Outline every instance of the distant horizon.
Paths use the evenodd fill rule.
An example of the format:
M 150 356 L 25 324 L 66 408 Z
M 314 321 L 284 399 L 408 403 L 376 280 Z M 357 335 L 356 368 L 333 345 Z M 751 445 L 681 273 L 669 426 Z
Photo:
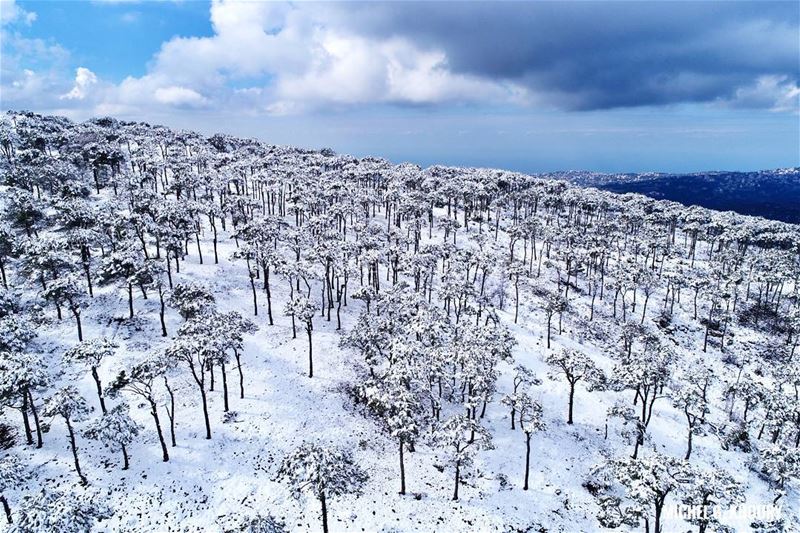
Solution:
M 193 131 L 209 137 L 215 134 L 223 134 L 245 139 L 255 139 L 265 143 L 280 146 L 289 146 L 303 149 L 314 150 L 330 149 L 340 155 L 362 158 L 369 157 L 376 157 L 384 159 L 393 164 L 409 163 L 418 165 L 423 168 L 439 165 L 443 166 L 485 168 L 495 169 L 534 175 L 572 172 L 579 173 L 618 174 L 655 174 L 678 175 L 703 174 L 719 172 L 734 172 L 745 173 L 800 169 L 800 160 L 795 165 L 785 166 L 757 167 L 749 168 L 708 168 L 700 170 L 680 170 L 676 171 L 655 169 L 643 170 L 609 170 L 593 168 L 576 168 L 563 167 L 546 170 L 512 168 L 508 166 L 496 165 L 478 165 L 449 162 L 434 159 L 425 161 L 406 159 L 400 159 L 387 157 L 379 153 L 354 153 L 339 149 L 335 146 L 314 146 L 303 144 L 274 142 L 269 138 L 259 135 L 242 134 L 234 131 L 225 131 L 218 129 L 174 126 L 162 121 L 131 118 L 127 117 L 123 118 L 111 115 L 98 115 L 78 120 L 73 119 L 64 114 L 53 114 L 27 109 L 1 109 L 1 113 L 11 113 L 31 112 L 46 116 L 57 116 L 78 122 L 83 122 L 104 118 L 110 118 L 125 122 L 147 123 L 154 126 L 162 126 L 176 131 L 181 130 Z

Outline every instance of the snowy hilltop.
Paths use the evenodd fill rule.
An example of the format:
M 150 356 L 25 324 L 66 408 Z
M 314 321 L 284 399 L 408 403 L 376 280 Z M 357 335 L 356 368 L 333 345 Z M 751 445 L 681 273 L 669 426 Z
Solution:
M 11 112 L 0 121 L 0 489 L 9 532 L 147 531 L 368 531 L 628 532 L 797 531 L 800 526 L 800 226 L 592 188 L 496 169 L 417 166 L 302 149 L 105 118 L 76 123 L 57 117 Z

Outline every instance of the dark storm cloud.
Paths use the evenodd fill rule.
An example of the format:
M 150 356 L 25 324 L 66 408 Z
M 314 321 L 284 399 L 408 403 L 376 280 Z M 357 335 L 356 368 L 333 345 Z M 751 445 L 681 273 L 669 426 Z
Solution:
M 446 51 L 451 71 L 522 84 L 553 104 L 572 109 L 597 109 L 734 99 L 737 91 L 755 86 L 760 76 L 784 77 L 783 83 L 796 86 L 800 73 L 800 2 L 535 2 L 393 2 L 340 4 L 335 15 L 353 31 L 368 35 L 406 37 L 422 45 Z M 769 107 L 770 97 L 749 100 Z

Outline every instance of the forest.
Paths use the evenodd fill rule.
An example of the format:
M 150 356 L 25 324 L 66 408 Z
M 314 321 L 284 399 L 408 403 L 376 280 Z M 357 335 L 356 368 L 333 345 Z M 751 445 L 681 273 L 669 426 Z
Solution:
M 0 123 L 0 495 L 3 525 L 13 532 L 154 531 L 501 531 L 788 532 L 800 529 L 800 226 L 495 169 L 400 164 L 223 135 L 207 135 L 103 117 L 82 122 L 25 112 L 7 112 Z M 677 506 L 715 510 L 767 508 L 765 513 L 674 513 Z

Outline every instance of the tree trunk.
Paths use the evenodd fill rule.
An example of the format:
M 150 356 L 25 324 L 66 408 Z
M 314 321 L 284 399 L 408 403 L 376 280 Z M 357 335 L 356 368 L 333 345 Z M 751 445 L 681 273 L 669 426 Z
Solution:
M 81 485 L 87 485 L 88 481 L 81 471 L 78 455 L 74 431 L 70 421 L 68 417 L 64 417 L 68 430 L 69 437 L 70 443 L 75 465 L 76 471 L 81 481 Z
M 327 509 L 326 498 L 324 488 L 319 497 L 321 504 L 322 517 L 323 525 L 323 533 L 328 533 L 328 524 Z
M 264 279 L 265 288 L 267 296 L 269 325 L 274 325 L 272 312 L 271 297 L 271 290 L 269 280 L 270 271 L 269 268 L 265 268 L 264 271 L 265 281 Z
M 309 378 L 313 378 L 313 356 L 312 335 L 311 328 L 307 328 L 308 339 L 309 347 Z
M 405 475 L 404 458 L 404 444 L 403 439 L 400 439 L 399 454 L 400 452 L 400 468 L 401 486 L 400 495 L 406 495 Z
M 203 411 L 206 430 L 206 439 L 209 440 L 211 439 L 211 432 L 209 416 L 207 402 L 206 392 L 202 386 L 202 385 L 199 386 L 201 394 Z
M 73 314 L 76 320 L 77 326 L 78 338 L 79 342 L 83 342 L 83 337 L 81 320 L 79 312 L 73 311 Z
M 125 444 L 121 445 L 124 461 L 122 470 L 128 470 L 129 468 L 129 459 L 127 451 Z
M 526 457 L 525 470 L 524 483 L 523 490 L 528 490 L 529 486 L 529 475 L 530 453 L 530 447 L 531 433 L 526 431 Z
M 458 494 L 460 478 L 460 464 L 457 460 L 456 465 L 454 490 L 453 501 L 457 501 L 458 499 Z
M 166 376 L 164 376 L 164 382 L 170 398 L 170 404 L 167 408 L 168 417 L 170 421 L 171 443 L 172 447 L 176 447 L 175 426 L 175 401 L 174 394 L 169 384 Z
M 127 286 L 128 294 L 129 313 L 129 317 L 131 320 L 134 316 L 133 299 L 133 292 L 132 283 L 128 283 L 128 288 Z
M 249 278 L 251 286 L 253 300 L 254 310 L 254 316 L 258 316 L 257 292 L 255 285 L 254 276 L 248 265 L 249 274 Z
M 168 333 L 167 332 L 165 321 L 165 303 L 163 295 L 163 291 L 159 286 L 160 310 L 160 320 L 162 331 L 162 337 L 167 337 Z
M 96 367 L 92 367 L 91 370 L 92 376 L 95 382 L 100 404 L 102 413 L 106 415 L 107 411 L 102 392 L 101 382 Z
M 26 389 L 23 393 L 22 405 L 20 409 L 23 417 L 23 423 L 25 431 L 27 444 L 32 446 L 33 440 L 31 428 L 28 413 L 28 393 Z
M 229 412 L 228 390 L 227 381 L 225 361 L 224 360 L 220 363 L 223 383 L 224 412 Z
M 238 350 L 234 351 L 236 359 L 239 377 L 240 391 L 240 398 L 244 400 L 244 381 L 241 362 L 240 357 Z
M 570 382 L 569 404 L 568 415 L 568 419 L 567 424 L 573 424 L 573 408 L 574 402 L 575 384 Z
M 657 498 L 655 505 L 654 531 L 654 533 L 661 533 L 661 515 L 663 504 L 663 499 L 659 502 Z
M 0 501 L 2 504 L 7 520 L 8 523 L 11 524 L 13 523 L 11 510 L 5 496 L 1 495 L 0 496 Z
M 169 462 L 169 456 L 166 444 L 164 440 L 163 433 L 161 427 L 159 418 L 157 412 L 157 406 L 155 402 L 152 398 L 147 398 L 151 406 L 151 414 L 154 419 L 160 443 L 162 450 L 163 462 Z
M 34 400 L 29 388 L 27 392 L 30 402 L 31 413 L 33 414 L 37 437 L 37 444 L 36 448 L 41 449 L 43 445 L 42 434 L 40 423 Z
M 641 318 L 640 325 L 644 323 L 646 311 L 649 299 L 649 294 L 646 294 L 644 303 L 643 305 L 642 314 Z

